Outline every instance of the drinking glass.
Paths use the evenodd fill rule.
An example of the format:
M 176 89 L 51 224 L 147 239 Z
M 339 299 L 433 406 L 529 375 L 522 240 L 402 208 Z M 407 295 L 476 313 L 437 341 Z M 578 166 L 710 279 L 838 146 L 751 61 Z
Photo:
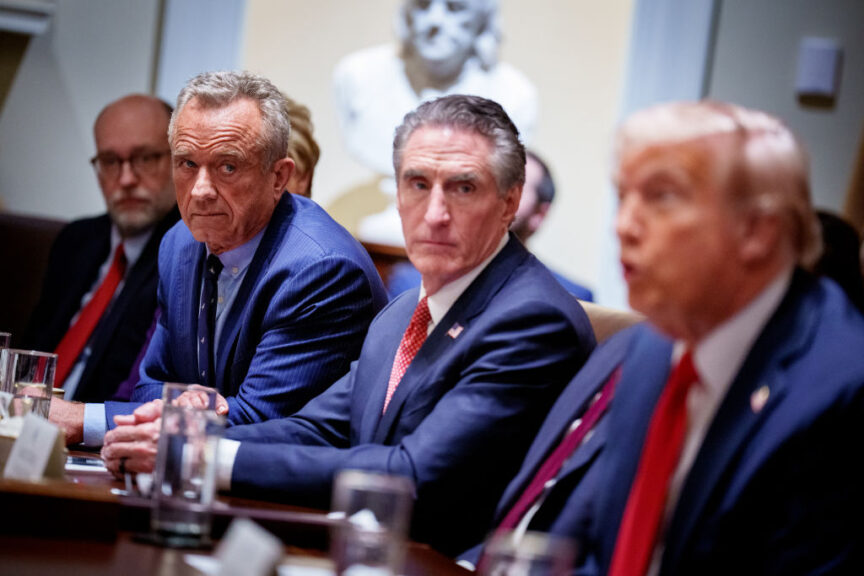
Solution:
M 215 413 L 216 391 L 196 385 L 164 384 L 162 418 L 152 490 L 151 530 L 156 541 L 170 547 L 205 547 L 210 545 L 211 509 L 215 494 L 217 445 L 224 429 L 225 419 Z M 186 391 L 204 395 L 206 408 L 195 408 L 178 405 L 178 400 Z
M 13 398 L 10 408 L 10 416 L 24 416 L 31 413 L 47 419 L 49 414 L 57 358 L 57 354 L 8 348 L 1 348 L 0 353 L 0 386 L 2 390 L 11 394 Z
M 333 531 L 331 542 L 331 553 L 336 565 L 337 573 L 343 576 L 391 576 L 398 574 L 404 560 L 405 541 L 408 533 L 414 496 L 414 485 L 408 478 L 378 474 L 356 470 L 344 470 L 337 475 L 334 485 L 332 509 L 345 520 Z
M 11 341 L 11 334 L 7 332 L 0 332 L 0 348 L 9 348 Z
M 483 576 L 570 576 L 576 557 L 576 544 L 572 540 L 548 534 L 535 532 L 527 532 L 520 534 L 505 531 L 493 535 L 486 543 L 483 556 L 478 566 L 478 575 Z

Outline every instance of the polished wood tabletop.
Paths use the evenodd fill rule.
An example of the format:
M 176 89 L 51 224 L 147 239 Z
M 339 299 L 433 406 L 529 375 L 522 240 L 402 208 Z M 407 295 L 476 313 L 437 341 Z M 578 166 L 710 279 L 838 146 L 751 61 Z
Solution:
M 64 479 L 24 482 L 0 479 L 0 574 L 124 575 L 183 576 L 201 574 L 185 561 L 188 554 L 212 554 L 207 551 L 166 549 L 147 542 L 150 504 L 146 499 L 126 493 L 126 486 L 101 469 L 90 471 L 67 471 Z M 220 495 L 214 507 L 213 536 L 217 542 L 235 517 L 249 518 L 279 537 L 285 546 L 284 563 L 326 566 L 329 529 L 336 524 L 324 512 L 276 503 Z M 471 573 L 425 545 L 410 543 L 407 547 L 405 575 L 463 576 Z

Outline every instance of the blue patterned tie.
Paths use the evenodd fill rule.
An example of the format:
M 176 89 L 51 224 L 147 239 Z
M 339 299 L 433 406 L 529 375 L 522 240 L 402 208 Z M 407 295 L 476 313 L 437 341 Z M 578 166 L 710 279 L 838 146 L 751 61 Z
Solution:
M 218 279 L 223 265 L 216 255 L 210 254 L 205 261 L 204 276 L 204 281 L 199 310 L 198 323 L 198 366 L 202 384 L 214 388 L 214 337 L 218 290 Z

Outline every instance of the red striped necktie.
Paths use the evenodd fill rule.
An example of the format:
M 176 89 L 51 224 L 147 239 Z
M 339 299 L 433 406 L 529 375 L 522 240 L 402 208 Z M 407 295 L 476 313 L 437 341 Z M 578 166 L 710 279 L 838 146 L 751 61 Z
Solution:
M 428 306 L 427 297 L 424 296 L 419 302 L 414 312 L 398 348 L 390 376 L 382 413 L 386 412 L 389 403 L 409 365 L 413 360 L 426 338 L 431 315 Z
M 83 350 L 92 333 L 111 301 L 116 290 L 126 271 L 126 260 L 122 243 L 116 248 L 112 262 L 105 277 L 90 300 L 80 312 L 74 323 L 66 333 L 54 351 L 58 356 L 55 378 L 55 386 L 60 388 Z

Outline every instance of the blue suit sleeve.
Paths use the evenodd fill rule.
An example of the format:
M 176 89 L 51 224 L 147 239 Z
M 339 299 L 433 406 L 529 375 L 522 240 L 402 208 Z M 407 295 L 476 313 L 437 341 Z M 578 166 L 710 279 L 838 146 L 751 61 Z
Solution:
M 421 529 L 414 536 L 423 540 L 436 539 L 434 532 L 451 525 L 451 533 L 463 530 L 472 537 L 485 528 L 506 482 L 514 475 L 550 404 L 592 350 L 594 341 L 589 327 L 577 327 L 555 304 L 540 301 L 513 302 L 511 308 L 486 317 L 485 324 L 471 327 L 482 334 L 465 357 L 459 360 L 458 379 L 413 430 L 393 445 L 361 443 L 346 447 L 342 420 L 348 418 L 347 399 L 354 384 L 350 379 L 311 403 L 294 417 L 274 423 L 260 438 L 271 437 L 265 444 L 247 435 L 237 454 L 232 475 L 232 491 L 267 493 L 296 503 L 327 508 L 334 475 L 341 469 L 353 468 L 409 477 L 416 485 L 415 526 Z M 455 537 L 449 539 L 453 554 L 475 542 Z M 400 419 L 411 420 L 411 406 L 404 406 Z M 328 405 L 330 393 L 346 399 Z M 312 427 L 317 427 L 314 438 L 309 436 Z M 367 398 L 350 400 L 364 404 Z M 334 419 L 340 421 L 339 427 L 330 423 Z
M 249 329 L 250 341 L 257 340 L 257 344 L 244 346 L 240 342 L 234 364 L 249 364 L 247 373 L 231 379 L 241 383 L 234 393 L 226 396 L 229 404 L 228 421 L 233 425 L 260 422 L 294 413 L 347 372 L 351 361 L 357 357 L 370 322 L 377 311 L 375 289 L 381 289 L 380 299 L 384 301 L 383 286 L 373 286 L 362 268 L 349 259 L 341 256 L 327 256 L 290 275 L 286 282 L 272 282 L 277 288 L 260 320 L 254 311 L 245 321 L 258 328 Z M 251 359 L 242 357 L 243 349 L 253 351 Z

